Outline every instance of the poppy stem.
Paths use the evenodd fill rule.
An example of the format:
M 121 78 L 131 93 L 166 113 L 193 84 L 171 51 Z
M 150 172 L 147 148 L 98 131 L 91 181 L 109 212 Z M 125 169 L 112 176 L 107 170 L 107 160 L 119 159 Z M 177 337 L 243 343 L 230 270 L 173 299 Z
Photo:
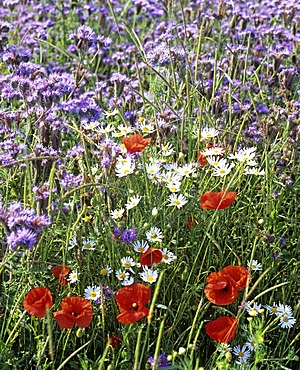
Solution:
M 51 319 L 50 310 L 47 309 L 47 327 L 49 342 L 49 355 L 52 362 L 54 359 L 54 353 L 53 340 L 51 323 Z

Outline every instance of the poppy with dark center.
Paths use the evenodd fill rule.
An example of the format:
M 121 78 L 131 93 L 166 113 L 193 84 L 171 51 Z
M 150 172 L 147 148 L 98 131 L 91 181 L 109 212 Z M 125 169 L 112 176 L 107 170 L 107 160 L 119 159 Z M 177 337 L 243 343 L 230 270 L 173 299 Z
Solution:
M 236 333 L 236 332 L 238 325 L 238 321 L 236 317 L 232 317 L 222 316 L 215 320 L 211 321 L 207 324 L 205 328 L 207 335 L 217 342 L 226 343 L 233 339 Z
M 237 290 L 243 290 L 245 287 L 247 283 L 248 279 L 248 271 L 245 267 L 239 266 L 229 265 L 221 270 L 220 273 L 224 274 L 225 275 L 231 279 Z
M 208 285 L 205 286 L 204 292 L 207 299 L 212 303 L 218 305 L 227 305 L 235 301 L 238 296 L 238 292 L 235 285 L 231 279 L 231 278 L 225 275 L 220 272 L 212 272 L 207 278 Z
M 29 291 L 23 302 L 24 309 L 31 315 L 40 318 L 42 318 L 46 316 L 48 309 L 49 311 L 52 307 L 52 296 L 48 288 L 42 287 L 37 287 Z
M 69 273 L 70 273 L 70 270 L 68 266 L 59 265 L 54 267 L 53 266 L 52 271 L 51 269 L 53 275 L 60 280 L 60 284 L 61 286 L 65 286 L 67 282 L 67 278 Z
M 81 328 L 85 328 L 89 326 L 92 320 L 93 316 L 92 306 L 89 300 L 81 297 L 73 296 L 62 300 L 61 305 L 62 310 L 58 311 L 54 313 L 54 318 L 58 324 L 61 328 L 68 329 L 72 328 L 75 324 Z
M 151 138 L 146 138 L 145 140 L 141 134 L 134 134 L 123 138 L 123 143 L 125 146 L 128 152 L 132 154 L 133 153 L 140 152 L 151 142 Z
M 163 256 L 161 250 L 160 250 L 156 248 L 148 248 L 145 252 L 141 254 L 140 259 L 141 265 L 146 266 L 152 266 L 155 262 L 156 264 L 162 261 Z
M 144 306 L 150 301 L 151 297 L 151 292 L 150 288 L 142 284 L 138 283 L 135 283 L 129 286 L 126 286 L 118 290 L 116 294 L 116 300 L 120 313 L 117 317 L 118 321 L 123 324 L 131 324 L 143 318 L 148 316 L 149 312 L 148 308 Z
M 223 190 L 219 192 L 212 192 L 208 191 L 206 192 L 200 197 L 201 207 L 204 210 L 208 209 L 209 210 L 217 210 L 224 209 L 228 207 L 235 201 L 237 194 L 234 192 L 228 192 Z

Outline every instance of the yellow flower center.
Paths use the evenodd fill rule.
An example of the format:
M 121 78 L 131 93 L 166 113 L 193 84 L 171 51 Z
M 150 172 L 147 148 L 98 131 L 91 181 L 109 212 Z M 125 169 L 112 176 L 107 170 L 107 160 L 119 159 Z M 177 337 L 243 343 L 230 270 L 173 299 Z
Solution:
M 151 233 L 151 238 L 153 238 L 153 239 L 157 237 L 157 234 L 155 233 Z
M 138 250 L 141 254 L 144 250 L 144 248 L 143 247 L 139 247 Z
M 240 357 L 244 357 L 244 352 L 240 351 L 242 352 L 239 352 L 238 356 Z
M 124 279 L 125 278 L 125 274 L 124 273 L 120 273 L 119 276 L 120 279 Z
M 180 201 L 178 200 L 174 200 L 173 204 L 174 202 L 174 205 L 180 205 Z
M 125 268 L 130 268 L 131 266 L 132 265 L 128 262 L 125 262 L 124 265 Z
M 108 270 L 104 268 L 102 269 L 101 270 L 101 274 L 103 275 L 107 275 L 108 274 Z
M 90 295 L 91 298 L 95 298 L 97 295 L 97 293 L 95 292 L 91 292 Z
M 91 248 L 91 244 L 90 243 L 86 243 L 85 246 L 86 250 L 87 249 Z
M 147 279 L 147 281 L 152 282 L 153 281 L 153 277 L 152 276 L 148 276 Z

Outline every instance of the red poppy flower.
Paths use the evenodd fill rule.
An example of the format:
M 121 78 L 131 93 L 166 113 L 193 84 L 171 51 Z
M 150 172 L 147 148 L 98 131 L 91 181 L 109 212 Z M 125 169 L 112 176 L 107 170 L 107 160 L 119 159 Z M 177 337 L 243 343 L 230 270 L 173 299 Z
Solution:
M 120 346 L 122 341 L 120 337 L 116 335 L 113 335 L 105 338 L 105 342 L 110 344 L 114 349 L 116 349 Z
M 221 270 L 220 273 L 229 277 L 233 282 L 237 290 L 243 290 L 245 287 L 247 283 L 248 277 L 248 271 L 245 267 L 239 266 L 229 265 Z
M 31 315 L 36 317 L 41 318 L 45 317 L 48 309 L 49 311 L 52 307 L 52 296 L 48 288 L 42 287 L 37 287 L 29 291 L 23 302 L 24 309 Z
M 230 277 L 225 275 L 220 272 L 212 272 L 207 278 L 208 285 L 205 286 L 204 292 L 207 299 L 214 304 L 219 305 L 227 305 L 235 301 L 238 296 L 238 292 L 236 286 Z
M 119 309 L 121 313 L 117 317 L 118 321 L 123 324 L 130 324 L 140 320 L 141 319 L 148 316 L 149 310 L 145 306 L 150 300 L 151 296 L 151 292 L 150 288 L 142 284 L 138 283 L 135 283 L 129 286 L 126 286 L 118 290 L 116 294 L 116 301 L 118 305 Z
M 151 142 L 151 138 L 148 138 L 144 139 L 141 134 L 134 134 L 123 138 L 123 143 L 129 153 L 133 153 L 140 152 Z
M 222 316 L 215 320 L 211 321 L 207 324 L 205 328 L 207 335 L 211 337 L 214 341 L 225 343 L 226 343 L 233 339 L 236 333 L 236 332 L 238 325 L 238 321 L 236 317 L 230 317 Z
M 67 266 L 60 265 L 53 267 L 52 270 L 51 269 L 53 275 L 60 280 L 60 284 L 61 286 L 65 286 L 67 282 L 67 277 L 70 271 L 69 267 Z
M 204 210 L 208 209 L 211 210 L 215 210 L 224 209 L 228 207 L 235 201 L 237 194 L 234 192 L 228 192 L 223 190 L 219 192 L 211 192 L 209 191 L 204 193 L 200 198 L 201 204 L 201 208 Z
M 58 311 L 54 313 L 54 318 L 59 326 L 62 328 L 68 329 L 72 328 L 75 324 L 81 328 L 85 328 L 89 326 L 92 320 L 93 316 L 92 307 L 91 303 L 86 299 L 81 297 L 73 296 L 68 298 L 63 299 L 61 303 L 62 310 Z
M 155 263 L 157 263 L 161 262 L 163 256 L 161 250 L 154 248 L 148 248 L 145 252 L 141 254 L 140 259 L 141 265 L 151 266 L 152 265 Z

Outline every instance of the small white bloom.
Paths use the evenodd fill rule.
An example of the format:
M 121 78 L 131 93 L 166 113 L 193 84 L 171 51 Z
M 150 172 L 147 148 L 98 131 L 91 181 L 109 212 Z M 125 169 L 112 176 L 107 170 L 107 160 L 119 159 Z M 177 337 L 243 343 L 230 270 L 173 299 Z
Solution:
M 121 263 L 123 268 L 128 269 L 133 273 L 134 273 L 132 269 L 136 264 L 132 257 L 122 257 L 121 259 Z
M 247 311 L 250 316 L 256 316 L 260 313 L 262 312 L 262 307 L 261 309 L 262 305 L 260 304 L 258 304 L 254 302 L 252 307 L 248 302 L 245 307 Z
M 245 344 L 241 349 L 241 347 L 240 345 L 233 347 L 233 354 L 237 356 L 238 356 L 238 360 L 242 363 L 246 363 L 250 355 L 250 351 Z
M 127 210 L 129 210 L 137 206 L 139 203 L 142 197 L 137 195 L 131 197 L 130 198 L 126 204 L 125 206 Z
M 77 240 L 75 236 L 73 236 L 69 241 L 68 251 L 69 250 L 70 250 L 74 248 L 75 246 L 76 244 L 77 246 Z
M 278 307 L 278 313 L 277 315 L 283 314 L 290 315 L 292 314 L 292 308 L 288 305 L 279 304 Z
M 78 281 L 78 277 L 77 270 L 73 270 L 70 274 L 69 272 L 68 279 L 67 279 L 70 283 L 70 284 L 74 283 Z
M 291 314 L 282 314 L 284 315 L 280 316 L 280 321 L 279 325 L 283 328 L 291 328 L 295 324 L 296 320 Z
M 248 148 L 242 148 L 235 153 L 228 156 L 228 158 L 232 159 L 236 159 L 239 162 L 248 163 L 246 164 L 251 165 L 251 160 L 252 162 L 255 157 L 256 153 L 255 154 L 256 148 L 252 147 Z M 256 162 L 255 163 L 256 165 Z
M 164 248 L 161 250 L 162 254 L 162 262 L 169 264 L 174 261 L 174 260 L 178 258 L 177 257 L 174 253 L 168 250 L 167 248 Z
M 156 281 L 158 277 L 158 271 L 147 268 L 149 267 L 144 266 L 143 268 L 143 272 L 141 273 L 140 274 L 141 279 L 145 282 L 147 282 L 151 284 L 155 282 L 157 282 Z
M 142 253 L 146 252 L 149 247 L 149 243 L 148 245 L 147 241 L 141 240 L 143 241 L 136 241 L 132 243 L 133 247 L 136 252 Z
M 157 163 L 153 163 L 146 165 L 146 171 L 148 175 L 153 175 L 157 174 L 160 170 L 161 169 L 161 165 Z
M 180 168 L 179 166 L 177 170 L 178 172 L 181 176 L 188 177 L 194 173 L 195 171 L 195 169 L 193 163 L 188 163 L 181 167 Z
M 116 210 L 112 210 L 110 213 L 112 218 L 115 220 L 122 218 L 125 211 L 122 207 L 121 209 L 117 210 L 116 208 Z
M 93 248 L 95 244 L 95 242 L 88 238 L 84 239 L 83 238 L 82 246 L 82 250 L 93 250 L 96 248 Z
M 200 141 L 208 140 L 215 137 L 219 135 L 219 133 L 216 129 L 207 127 L 203 127 L 200 132 Z
M 262 264 L 260 263 L 256 260 L 252 260 L 251 263 L 248 259 L 247 263 L 247 267 L 253 271 L 258 271 L 262 270 Z
M 89 286 L 85 289 L 84 296 L 86 299 L 95 301 L 96 300 L 99 298 L 100 298 L 101 291 L 101 287 L 97 286 Z
M 268 309 L 267 310 L 270 314 L 271 315 L 280 315 L 280 313 L 278 309 L 278 305 L 275 303 L 274 302 L 272 306 L 268 305 L 264 305 L 264 308 Z
M 169 171 L 167 172 L 163 172 L 161 175 L 161 177 L 162 181 L 168 184 L 179 182 L 182 180 L 182 177 L 180 173 L 177 173 L 173 171 Z
M 160 229 L 156 227 L 151 227 L 149 231 L 147 232 L 146 233 L 146 237 L 148 241 L 153 242 L 161 242 L 163 238 L 163 237 L 162 233 Z
M 151 216 L 157 216 L 158 212 L 157 208 L 155 206 L 152 210 L 151 214 L 153 215 Z
M 120 137 L 125 136 L 132 133 L 133 132 L 133 128 L 132 128 L 128 126 L 124 126 L 126 125 L 122 124 L 117 127 L 118 131 L 113 132 L 112 136 L 116 137 Z
M 151 123 L 147 123 L 144 121 L 140 123 L 138 127 L 141 132 L 145 134 L 147 134 L 151 133 L 155 131 L 155 126 Z
M 244 174 L 249 175 L 264 176 L 265 174 L 265 172 L 262 168 L 262 170 L 256 167 L 246 167 L 244 171 Z
M 161 155 L 165 156 L 166 157 L 172 155 L 175 151 L 172 144 L 170 143 L 165 144 L 167 145 L 162 145 Z
M 244 345 L 247 346 L 250 351 L 256 350 L 257 349 L 259 345 L 258 343 L 253 336 L 250 336 L 247 343 Z
M 111 276 L 109 275 L 113 272 L 112 271 L 111 267 L 107 265 L 107 266 L 103 268 L 100 270 L 100 274 L 103 276 Z
M 214 167 L 213 172 L 213 176 L 222 177 L 223 177 L 230 173 L 232 168 L 233 168 L 233 165 L 231 164 L 226 163 L 226 161 L 220 160 L 219 165 L 215 166 Z
M 173 183 L 168 183 L 167 186 L 169 190 L 173 193 L 179 192 L 180 190 L 181 183 L 179 182 L 175 182 Z
M 202 150 L 201 151 L 200 153 L 205 157 L 212 156 L 221 156 L 225 153 L 225 149 L 223 147 L 219 146 L 211 146 L 213 147 L 209 147 Z
M 126 271 L 124 271 L 120 269 L 116 271 L 115 274 L 118 280 L 123 281 L 123 280 L 127 280 L 129 277 L 129 273 Z
M 180 208 L 184 206 L 187 202 L 187 200 L 185 196 L 181 194 L 171 194 L 169 198 L 169 202 L 171 203 L 167 204 L 167 206 L 177 206 L 175 207 Z

